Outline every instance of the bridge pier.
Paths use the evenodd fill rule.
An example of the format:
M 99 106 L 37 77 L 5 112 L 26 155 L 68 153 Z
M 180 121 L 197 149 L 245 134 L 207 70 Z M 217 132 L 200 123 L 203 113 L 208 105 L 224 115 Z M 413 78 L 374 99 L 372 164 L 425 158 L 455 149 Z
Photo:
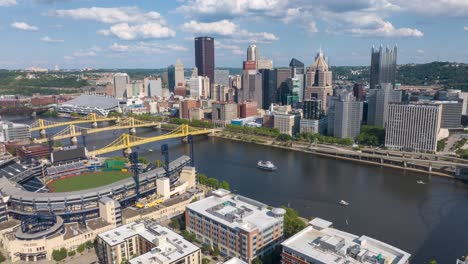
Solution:
M 188 141 L 188 140 L 187 136 L 183 137 L 181 139 L 182 142 L 187 143 Z
M 72 137 L 71 140 L 71 144 L 73 145 L 77 145 L 78 142 L 77 137 Z
M 136 127 L 135 129 L 134 127 L 130 129 L 129 132 L 131 135 L 135 135 L 136 133 Z
M 45 129 L 41 129 L 40 132 L 40 137 L 42 138 L 46 138 L 47 134 Z
M 127 148 L 123 151 L 123 155 L 126 157 L 128 156 L 132 153 L 132 149 L 131 148 Z
M 32 117 L 36 117 L 37 116 L 37 112 L 35 111 L 33 111 L 31 115 Z
M 97 122 L 93 122 L 92 125 L 93 128 L 97 128 L 98 126 Z

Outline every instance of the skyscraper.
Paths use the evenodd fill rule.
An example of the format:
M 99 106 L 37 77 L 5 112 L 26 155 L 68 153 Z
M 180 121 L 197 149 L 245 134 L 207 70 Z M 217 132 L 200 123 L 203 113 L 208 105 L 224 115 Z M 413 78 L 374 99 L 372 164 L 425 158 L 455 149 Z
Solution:
M 184 70 L 184 66 L 180 59 L 177 59 L 176 63 L 175 64 L 175 77 L 174 75 L 175 81 L 175 87 L 184 87 L 185 85 Z
M 264 105 L 263 104 L 262 81 L 262 74 L 258 72 L 252 75 L 250 71 L 244 70 L 242 77 L 242 87 L 238 93 L 238 103 L 242 103 L 245 101 L 256 101 L 258 106 Z
M 214 72 L 215 83 L 221 85 L 225 86 L 229 86 L 229 70 L 226 70 L 216 69 Z
M 167 79 L 169 90 L 170 92 L 174 92 L 175 90 L 176 85 L 175 78 L 175 69 L 174 65 L 169 65 L 167 69 L 167 74 L 168 78 Z
M 374 126 L 384 127 L 386 123 L 388 112 L 388 107 L 389 103 L 396 103 L 401 102 L 402 94 L 401 90 L 394 90 L 392 85 L 388 83 L 389 84 L 380 84 L 381 88 L 371 90 L 368 95 L 368 107 L 367 124 Z
M 356 100 L 360 101 L 364 101 L 365 97 L 364 94 L 363 85 L 360 83 L 355 83 L 353 87 L 353 93 L 356 98 Z
M 114 96 L 117 98 L 122 98 L 126 97 L 126 86 L 130 81 L 130 80 L 129 76 L 125 73 L 116 73 L 114 76 Z
M 297 102 L 302 102 L 304 99 L 304 94 L 306 85 L 305 74 L 305 70 L 304 63 L 294 58 L 293 58 L 289 64 L 291 73 L 291 78 L 296 79 L 296 86 L 298 87 L 291 87 L 293 88 L 291 91 L 293 96 L 297 96 L 297 101 L 295 100 Z
M 329 69 L 328 63 L 327 63 L 324 55 L 321 49 L 316 56 L 313 64 L 309 67 L 307 75 L 307 87 L 305 92 L 304 99 L 305 100 L 317 99 L 322 101 L 322 108 L 325 114 L 328 108 L 327 105 L 327 97 L 333 95 L 332 77 L 332 73 Z
M 255 45 L 249 45 L 249 47 L 247 49 L 247 61 L 257 61 L 259 59 L 258 50 L 257 46 Z
M 385 147 L 392 150 L 416 152 L 428 152 L 432 153 L 436 152 L 437 146 L 437 136 L 440 129 L 442 113 L 442 106 L 437 104 L 414 104 L 392 103 L 388 105 L 388 117 L 385 132 Z
M 371 56 L 370 82 L 370 89 L 379 88 L 380 83 L 390 83 L 395 86 L 396 73 L 397 57 L 397 45 L 394 46 L 393 50 L 388 47 L 388 46 L 384 49 L 382 45 L 381 45 L 378 51 L 374 48 L 376 47 L 372 47 Z
M 204 36 L 206 37 L 195 37 L 195 64 L 198 69 L 198 74 L 201 76 L 206 76 L 210 78 L 210 84 L 213 85 L 214 81 L 215 58 L 214 45 L 214 38 Z
M 323 117 L 322 110 L 322 104 L 320 100 L 305 100 L 303 103 L 303 118 L 306 119 L 310 119 L 317 120 L 322 118 Z
M 360 133 L 360 128 L 362 119 L 363 111 L 363 102 L 356 101 L 356 100 L 351 92 L 343 91 L 337 96 L 331 97 L 329 102 L 328 123 L 328 134 L 338 138 L 356 138 Z

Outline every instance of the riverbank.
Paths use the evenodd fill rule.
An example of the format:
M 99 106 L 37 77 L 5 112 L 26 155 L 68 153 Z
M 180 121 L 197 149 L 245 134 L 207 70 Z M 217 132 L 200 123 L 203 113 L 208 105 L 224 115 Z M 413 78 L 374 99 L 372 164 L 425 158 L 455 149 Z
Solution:
M 421 169 L 404 167 L 385 163 L 371 161 L 367 160 L 357 159 L 341 156 L 331 153 L 327 154 L 327 153 L 320 152 L 318 152 L 315 150 L 295 145 L 291 142 L 280 142 L 275 144 L 276 141 L 263 138 L 259 139 L 255 138 L 249 140 L 245 140 L 241 138 L 237 138 L 233 136 L 228 136 L 224 134 L 220 133 L 215 134 L 216 137 L 230 140 L 266 146 L 295 151 L 317 155 L 322 157 L 326 157 L 336 159 L 351 161 L 361 163 L 398 169 L 406 171 L 410 171 L 443 177 L 454 179 L 456 178 L 454 176 L 443 173 L 432 171 L 431 172 Z M 335 153 L 339 152 L 338 149 L 335 149 Z M 373 155 L 376 157 L 382 157 L 377 155 Z M 346 154 L 345 150 L 341 152 Z M 289 143 L 289 147 L 285 145 Z

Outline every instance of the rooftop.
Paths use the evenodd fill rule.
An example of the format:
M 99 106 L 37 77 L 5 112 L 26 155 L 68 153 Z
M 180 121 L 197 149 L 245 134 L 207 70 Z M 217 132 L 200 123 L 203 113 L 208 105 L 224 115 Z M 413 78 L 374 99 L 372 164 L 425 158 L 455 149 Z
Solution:
M 360 263 L 367 264 L 384 264 L 406 264 L 411 255 L 408 253 L 385 243 L 366 236 L 359 237 L 352 234 L 335 229 L 331 227 L 332 223 L 316 217 L 314 220 L 310 221 L 308 227 L 282 243 L 283 247 L 285 251 L 292 251 L 323 263 L 350 264 L 356 264 Z
M 281 215 L 276 215 L 264 204 L 249 198 L 238 195 L 232 194 L 228 191 L 221 189 L 217 189 L 219 190 L 213 191 L 213 195 L 202 200 L 187 205 L 187 208 L 196 212 L 206 217 L 214 220 L 233 229 L 241 229 L 249 232 L 257 229 L 262 230 L 282 220 Z
M 71 106 L 89 107 L 107 109 L 111 109 L 117 107 L 119 104 L 119 100 L 115 99 L 115 98 L 99 96 L 83 94 L 74 99 L 73 99 L 62 104 L 62 105 Z
M 154 220 L 144 219 L 145 220 L 135 222 L 121 226 L 109 231 L 99 234 L 99 237 L 112 247 L 123 242 L 127 239 L 134 236 L 138 236 L 152 243 L 154 247 L 148 252 L 131 260 L 130 263 L 135 264 L 152 263 L 156 263 L 160 264 L 165 263 L 170 263 L 194 252 L 200 249 L 199 248 L 186 240 L 178 234 L 167 228 L 157 224 Z
M 247 264 L 247 263 L 240 259 L 236 257 L 234 257 L 232 258 L 222 264 Z

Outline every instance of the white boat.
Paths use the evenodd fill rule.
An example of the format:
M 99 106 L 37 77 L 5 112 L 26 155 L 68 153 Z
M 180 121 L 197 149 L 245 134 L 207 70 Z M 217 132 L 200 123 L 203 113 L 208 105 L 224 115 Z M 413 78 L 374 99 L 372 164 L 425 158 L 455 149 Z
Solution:
M 416 182 L 419 184 L 426 184 L 426 182 L 419 180 Z
M 257 166 L 259 168 L 265 170 L 273 171 L 277 169 L 277 168 L 272 162 L 268 161 L 258 161 Z
M 338 203 L 343 206 L 347 206 L 350 204 L 344 200 L 342 200 Z

